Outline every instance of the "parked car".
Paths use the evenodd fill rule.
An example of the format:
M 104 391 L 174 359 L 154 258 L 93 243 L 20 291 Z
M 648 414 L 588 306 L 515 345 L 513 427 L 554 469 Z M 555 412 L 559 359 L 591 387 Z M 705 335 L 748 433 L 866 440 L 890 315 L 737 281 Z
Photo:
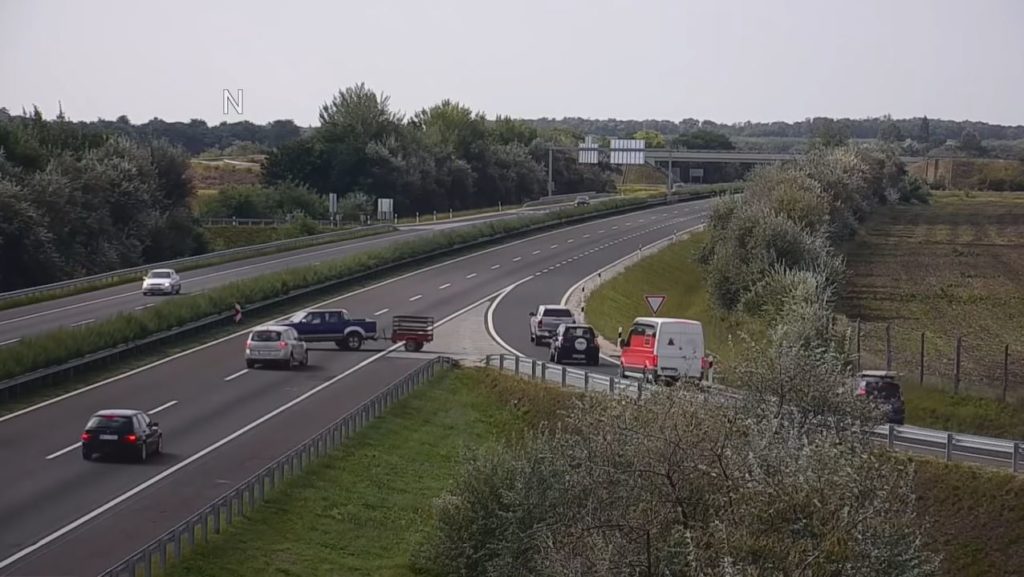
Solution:
M 627 336 L 618 342 L 621 349 L 620 364 L 620 376 L 642 377 L 655 381 L 665 381 L 672 383 L 687 379 L 703 380 L 705 369 L 710 363 L 705 354 L 702 324 L 696 321 L 684 319 L 652 317 L 637 317 Z
M 595 331 L 592 326 L 584 324 L 561 324 L 556 331 L 551 341 L 549 360 L 560 365 L 569 360 L 583 362 L 588 365 L 595 366 L 599 365 L 600 359 L 600 350 Z
M 376 340 L 378 331 L 377 321 L 364 318 L 351 318 L 346 309 L 314 309 L 298 312 L 282 324 L 294 328 L 302 339 L 306 343 L 333 342 L 339 348 L 343 350 L 359 350 L 365 340 Z
M 250 334 L 246 342 L 245 351 L 246 366 L 251 369 L 259 365 L 275 364 L 290 369 L 297 365 L 308 366 L 309 362 L 309 352 L 307 346 L 295 329 L 287 326 L 267 325 L 255 328 Z
M 181 281 L 179 275 L 172 269 L 165 268 L 151 270 L 143 277 L 142 294 L 146 296 L 153 294 L 179 294 L 181 290 Z
M 558 305 L 540 305 L 536 312 L 530 312 L 530 341 L 538 346 L 542 346 L 544 339 L 550 340 L 550 339 L 561 324 L 574 324 L 576 321 L 571 311 L 566 307 Z
M 163 433 L 155 422 L 143 411 L 131 409 L 114 409 L 100 411 L 92 415 L 85 426 L 80 438 L 83 459 L 88 461 L 96 457 L 128 457 L 146 461 L 150 454 L 158 454 L 162 452 Z
M 861 371 L 857 376 L 857 395 L 875 401 L 885 409 L 887 422 L 894 424 L 901 425 L 905 424 L 905 403 L 902 397 L 902 389 L 898 380 L 899 376 L 895 371 L 873 370 Z
M 575 207 L 584 206 L 590 206 L 590 199 L 586 196 L 578 196 L 575 200 L 574 205 Z

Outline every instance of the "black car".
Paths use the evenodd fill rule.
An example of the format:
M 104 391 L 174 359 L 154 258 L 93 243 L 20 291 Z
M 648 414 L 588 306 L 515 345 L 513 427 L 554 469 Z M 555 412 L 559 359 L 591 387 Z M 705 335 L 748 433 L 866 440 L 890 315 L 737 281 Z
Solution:
M 144 461 L 151 455 L 162 452 L 162 432 L 158 427 L 158 422 L 152 421 L 144 411 L 129 409 L 99 411 L 90 417 L 81 436 L 82 457 L 86 460 L 92 460 L 95 456 L 108 457 L 126 457 Z
M 905 406 L 897 373 L 890 371 L 864 371 L 858 374 L 858 395 L 874 401 L 886 409 L 888 423 L 900 425 L 905 424 Z
M 584 362 L 589 365 L 598 366 L 600 359 L 600 350 L 597 342 L 596 333 L 590 325 L 580 324 L 560 324 L 551 340 L 549 361 L 561 364 L 566 361 Z

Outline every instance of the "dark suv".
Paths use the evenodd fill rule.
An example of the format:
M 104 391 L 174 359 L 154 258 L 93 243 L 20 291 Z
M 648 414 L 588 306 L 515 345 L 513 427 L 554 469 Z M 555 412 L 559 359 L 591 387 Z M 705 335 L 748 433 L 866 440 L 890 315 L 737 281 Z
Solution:
M 905 406 L 897 373 L 890 371 L 863 371 L 857 375 L 858 386 L 857 395 L 874 401 L 887 408 L 887 422 L 899 425 L 903 425 L 905 421 Z
M 565 361 L 573 361 L 584 362 L 589 365 L 595 366 L 599 365 L 600 357 L 600 351 L 595 332 L 591 326 L 583 324 L 560 324 L 551 340 L 549 361 L 561 364 Z
M 89 419 L 81 436 L 82 457 L 86 460 L 92 460 L 94 456 L 127 457 L 145 461 L 149 455 L 162 452 L 162 441 L 163 433 L 159 430 L 157 422 L 152 421 L 144 411 L 130 409 L 100 410 Z

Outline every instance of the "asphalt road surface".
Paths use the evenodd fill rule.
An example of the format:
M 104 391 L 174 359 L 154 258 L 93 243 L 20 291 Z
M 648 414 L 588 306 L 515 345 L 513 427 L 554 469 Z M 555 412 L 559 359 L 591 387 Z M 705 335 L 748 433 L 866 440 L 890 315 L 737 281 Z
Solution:
M 406 225 L 399 231 L 368 237 L 235 261 L 180 273 L 182 280 L 182 295 L 199 293 L 230 282 L 299 266 L 331 261 L 362 252 L 384 248 L 392 244 L 430 235 L 440 230 L 464 226 L 552 209 L 550 206 L 536 210 L 475 217 L 443 224 L 426 226 Z M 140 291 L 141 279 L 137 282 L 25 306 L 0 311 L 0 346 L 11 345 L 28 336 L 53 330 L 62 327 L 82 326 L 125 312 L 141 310 L 175 296 L 143 296 Z
M 91 577 L 113 565 L 412 369 L 420 361 L 385 355 L 391 344 L 368 342 L 361 352 L 342 352 L 327 345 L 311 350 L 311 366 L 293 371 L 245 369 L 243 354 L 244 332 L 178 354 L 151 365 L 0 419 L 0 520 L 0 575 L 78 575 Z M 433 265 L 333 299 L 330 304 L 347 308 L 355 316 L 377 317 L 387 327 L 393 314 L 431 314 L 439 323 L 510 290 L 500 302 L 494 322 L 520 346 L 527 338 L 527 313 L 539 304 L 558 301 L 572 282 L 646 244 L 695 225 L 710 206 L 709 200 L 665 206 L 552 231 Z M 159 409 L 155 416 L 165 434 L 165 453 L 144 464 L 83 461 L 76 441 L 90 413 L 105 408 Z

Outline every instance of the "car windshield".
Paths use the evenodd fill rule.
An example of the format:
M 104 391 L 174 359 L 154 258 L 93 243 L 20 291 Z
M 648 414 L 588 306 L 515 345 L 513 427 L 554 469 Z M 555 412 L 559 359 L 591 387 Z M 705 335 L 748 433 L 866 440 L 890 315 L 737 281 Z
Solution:
M 572 313 L 567 309 L 545 309 L 543 316 L 545 317 L 568 318 L 572 318 Z
M 267 330 L 259 330 L 253 332 L 250 337 L 250 340 L 254 342 L 275 342 L 281 340 L 281 334 L 279 331 Z
M 567 327 L 566 334 L 571 337 L 575 337 L 592 338 L 593 334 L 592 330 L 588 327 Z
M 121 432 L 132 432 L 134 429 L 132 418 L 128 416 L 102 415 L 94 415 L 86 425 L 86 429 L 100 429 Z
M 159 279 L 163 278 L 165 279 L 171 277 L 171 273 L 167 271 L 155 271 L 150 273 L 149 278 L 154 278 Z

